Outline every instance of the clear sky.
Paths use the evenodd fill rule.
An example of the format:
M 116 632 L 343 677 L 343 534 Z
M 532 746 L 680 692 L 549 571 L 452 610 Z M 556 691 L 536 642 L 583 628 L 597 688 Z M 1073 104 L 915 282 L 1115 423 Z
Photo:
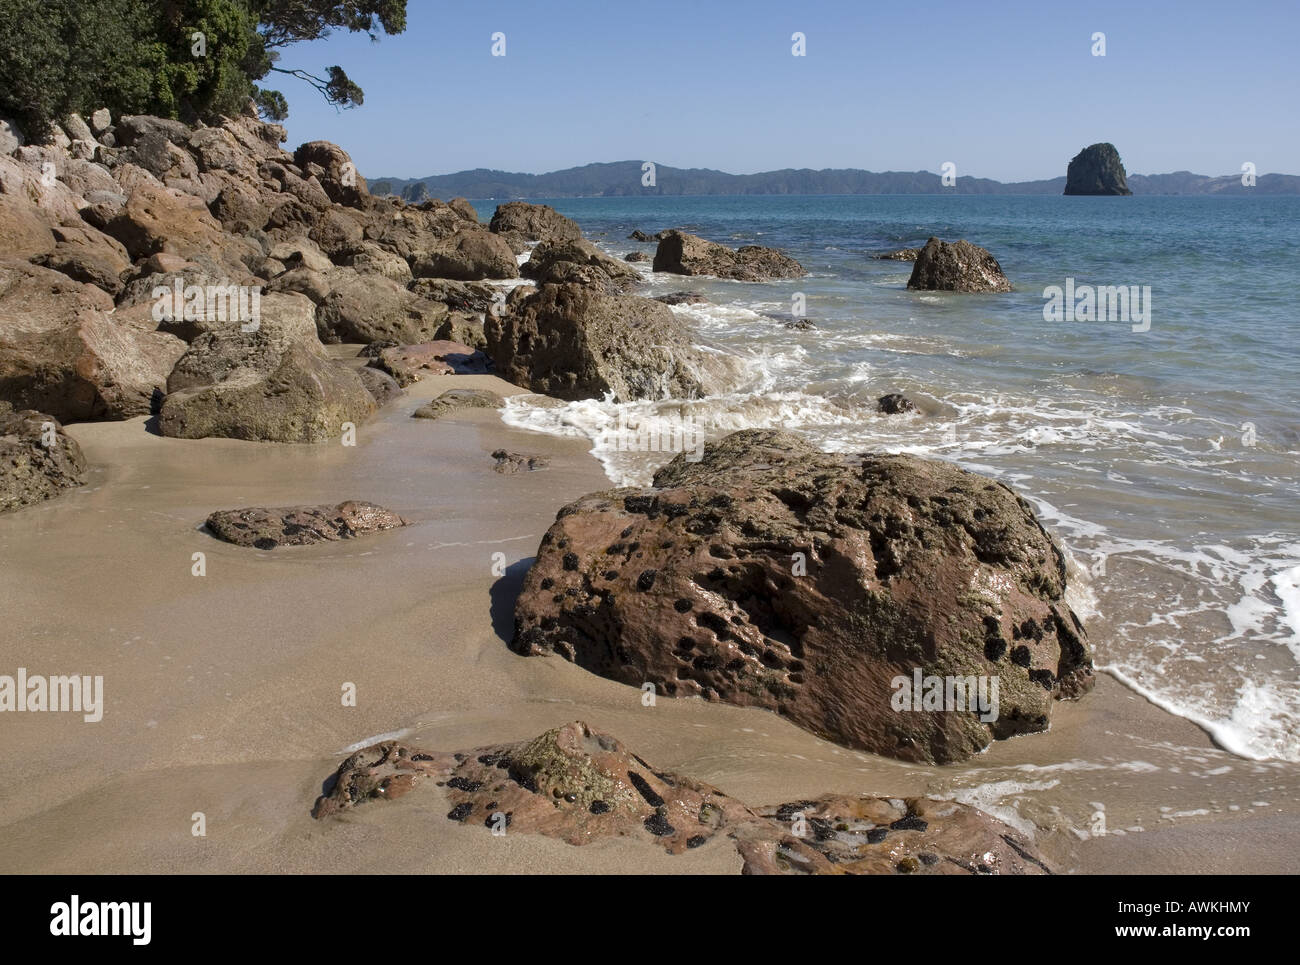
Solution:
M 639 160 L 744 173 L 799 166 L 936 172 L 949 160 L 960 174 L 1009 181 L 1060 176 L 1077 150 L 1096 141 L 1113 141 L 1130 173 L 1235 174 L 1249 160 L 1263 173 L 1300 173 L 1300 0 L 1141 2 L 791 0 L 409 0 L 407 32 L 372 43 L 363 35 L 342 35 L 287 50 L 282 65 L 319 72 L 338 62 L 365 91 L 364 106 L 339 113 L 293 77 L 274 78 L 290 101 L 289 145 L 322 138 L 346 147 L 365 176 L 417 177 L 479 167 L 537 173 L 599 161 Z M 492 33 L 506 35 L 506 56 L 492 57 Z M 792 35 L 806 35 L 806 57 L 791 56 Z M 1092 56 L 1095 32 L 1105 32 L 1106 56 Z

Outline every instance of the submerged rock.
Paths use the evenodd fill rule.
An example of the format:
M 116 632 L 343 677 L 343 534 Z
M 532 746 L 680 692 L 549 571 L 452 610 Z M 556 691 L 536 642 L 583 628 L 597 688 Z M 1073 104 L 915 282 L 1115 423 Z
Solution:
M 708 299 L 699 293 L 687 291 L 681 291 L 653 297 L 653 299 L 669 306 L 699 304 L 708 304 Z
M 317 820 L 336 816 L 369 802 L 395 800 L 431 783 L 442 786 L 447 808 L 444 819 L 463 825 L 466 833 L 540 834 L 577 846 L 612 838 L 625 839 L 677 855 L 717 840 L 729 842 L 743 859 L 743 874 L 861 874 L 1050 874 L 1047 866 L 1012 828 L 973 808 L 961 804 L 924 799 L 895 800 L 838 795 L 756 809 L 706 783 L 654 768 L 614 737 L 577 720 L 527 741 L 492 745 L 459 752 L 427 752 L 400 741 L 386 741 L 354 753 L 341 764 L 311 812 Z
M 1012 287 L 993 255 L 985 249 L 963 240 L 951 243 L 932 237 L 920 252 L 907 285 L 908 289 L 965 292 L 1010 292 Z
M 661 233 L 653 264 L 653 271 L 690 275 L 705 275 L 745 281 L 754 281 L 803 277 L 807 273 L 797 261 L 772 248 L 750 245 L 733 250 L 725 246 L 675 229 Z
M 206 525 L 211 534 L 226 542 L 265 550 L 283 546 L 300 546 L 326 541 L 336 541 L 408 525 L 403 518 L 384 508 L 368 502 L 350 500 L 336 505 L 303 506 L 274 509 L 250 508 L 215 512 L 208 517 Z
M 916 407 L 912 401 L 900 393 L 890 393 L 880 397 L 877 401 L 877 408 L 880 413 L 887 414 L 900 414 L 915 411 Z
M 912 262 L 916 261 L 921 251 L 921 248 L 904 248 L 896 250 L 872 255 L 871 258 L 875 260 L 888 260 L 908 262 Z
M 13 411 L 7 403 L 0 402 L 0 514 L 55 497 L 66 489 L 78 487 L 85 482 L 86 461 L 77 442 L 65 433 L 62 426 L 52 416 L 32 410 Z
M 413 418 L 437 419 L 456 410 L 471 408 L 501 408 L 504 404 L 504 399 L 496 393 L 482 389 L 452 389 L 442 393 L 428 403 L 418 408 L 413 414 Z
M 1127 196 L 1132 194 L 1127 183 L 1126 172 L 1117 149 L 1110 143 L 1102 142 L 1085 147 L 1069 163 L 1064 195 L 1090 195 Z
M 503 449 L 497 449 L 490 454 L 495 461 L 494 471 L 501 474 L 513 474 L 523 471 L 533 471 L 549 467 L 549 458 L 545 457 L 514 452 Z
M 1065 558 L 1024 501 L 1003 485 L 943 462 L 902 455 L 833 456 L 779 430 L 745 430 L 708 445 L 698 462 L 681 454 L 656 474 L 652 487 L 615 489 L 588 495 L 560 509 L 516 600 L 513 649 L 524 654 L 555 653 L 600 675 L 638 687 L 650 681 L 665 693 L 770 709 L 822 738 L 853 748 L 924 763 L 963 760 L 998 739 L 1047 729 L 1053 700 L 1079 696 L 1092 686 L 1092 663 L 1082 627 L 1065 600 Z M 963 700 L 943 703 L 943 687 L 960 681 Z M 918 674 L 926 697 L 910 695 Z M 981 687 L 986 706 L 975 707 L 975 689 Z M 935 680 L 941 692 L 939 705 L 930 702 Z

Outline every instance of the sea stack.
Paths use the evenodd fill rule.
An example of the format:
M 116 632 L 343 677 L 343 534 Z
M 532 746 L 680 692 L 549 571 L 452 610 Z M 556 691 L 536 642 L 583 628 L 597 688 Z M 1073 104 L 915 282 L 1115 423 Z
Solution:
M 1132 195 L 1127 183 L 1126 173 L 1117 149 L 1111 143 L 1097 143 L 1084 148 L 1070 161 L 1067 172 L 1067 181 L 1064 191 L 1064 195 Z

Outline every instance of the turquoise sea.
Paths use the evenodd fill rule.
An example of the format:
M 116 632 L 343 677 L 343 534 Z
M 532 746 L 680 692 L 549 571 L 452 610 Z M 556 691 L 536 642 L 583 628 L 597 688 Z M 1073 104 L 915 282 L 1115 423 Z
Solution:
M 644 273 L 649 296 L 687 289 L 707 296 L 709 304 L 676 307 L 705 347 L 743 359 L 744 380 L 732 392 L 703 399 L 637 403 L 511 404 L 506 421 L 543 432 L 585 435 L 615 482 L 643 483 L 662 456 L 620 451 L 613 440 L 618 419 L 689 418 L 708 438 L 748 426 L 780 426 L 801 432 L 828 449 L 912 452 L 950 460 L 1007 481 L 1033 503 L 1072 557 L 1073 604 L 1087 624 L 1098 664 L 1155 702 L 1200 724 L 1226 749 L 1245 757 L 1300 761 L 1300 314 L 1300 198 L 922 196 L 539 199 L 579 222 L 586 236 L 615 256 L 656 247 L 627 240 L 628 233 L 678 227 L 728 245 L 759 244 L 782 248 L 810 271 L 804 279 L 756 284 Z M 923 244 L 930 235 L 970 241 L 991 250 L 1016 289 L 1008 294 L 961 295 L 907 291 L 911 264 L 870 259 L 871 253 Z M 1150 287 L 1149 331 L 1125 321 L 1045 321 L 1045 290 L 1069 280 L 1077 285 Z M 877 414 L 875 398 L 897 390 L 915 399 L 921 411 L 900 417 Z M 801 297 L 812 329 L 788 329 Z M 497 202 L 475 202 L 485 221 Z

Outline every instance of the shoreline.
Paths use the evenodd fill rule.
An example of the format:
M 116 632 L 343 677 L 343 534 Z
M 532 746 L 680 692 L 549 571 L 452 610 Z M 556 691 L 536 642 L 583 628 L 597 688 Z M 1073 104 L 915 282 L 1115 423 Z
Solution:
M 8 872 L 488 872 L 735 873 L 740 859 L 721 841 L 675 858 L 636 842 L 604 841 L 580 847 L 522 833 L 498 838 L 447 822 L 441 790 L 429 786 L 394 803 L 377 802 L 338 820 L 316 822 L 308 815 L 322 783 L 357 742 L 408 730 L 412 747 L 454 750 L 522 739 L 575 719 L 606 730 L 657 766 L 705 781 L 755 806 L 829 792 L 952 796 L 1033 831 L 1036 842 L 1060 873 L 1252 873 L 1284 870 L 1286 840 L 1300 831 L 1300 765 L 1234 758 L 1188 720 L 1164 712 L 1105 673 L 1083 701 L 1059 703 L 1049 732 L 998 742 L 966 763 L 927 768 L 851 751 L 820 740 L 769 712 L 662 696 L 654 709 L 640 706 L 640 692 L 551 657 L 520 657 L 508 649 L 514 592 L 557 508 L 588 492 L 612 487 L 586 442 L 509 428 L 494 410 L 462 411 L 432 422 L 409 417 L 418 405 L 452 386 L 522 391 L 490 376 L 429 376 L 359 427 L 356 448 L 167 439 L 147 433 L 144 419 L 70 425 L 93 468 L 88 486 L 10 516 L 0 534 L 6 608 L 21 647 L 8 659 L 32 672 L 104 674 L 105 720 L 87 725 L 76 715 L 15 715 L 0 732 L 0 757 L 24 761 L 22 779 L 0 792 L 0 855 Z M 209 512 L 242 506 L 334 502 L 350 498 L 374 501 L 406 517 L 409 527 L 352 541 L 264 552 L 224 544 L 198 530 Z M 550 457 L 549 469 L 510 476 L 493 473 L 490 452 L 501 447 Z M 191 576 L 191 553 L 206 552 L 207 576 Z M 340 685 L 356 684 L 357 707 L 340 706 Z M 1110 834 L 1087 832 L 1100 802 Z M 207 837 L 190 834 L 194 813 L 205 815 Z M 492 576 L 495 552 L 505 553 L 505 576 Z

